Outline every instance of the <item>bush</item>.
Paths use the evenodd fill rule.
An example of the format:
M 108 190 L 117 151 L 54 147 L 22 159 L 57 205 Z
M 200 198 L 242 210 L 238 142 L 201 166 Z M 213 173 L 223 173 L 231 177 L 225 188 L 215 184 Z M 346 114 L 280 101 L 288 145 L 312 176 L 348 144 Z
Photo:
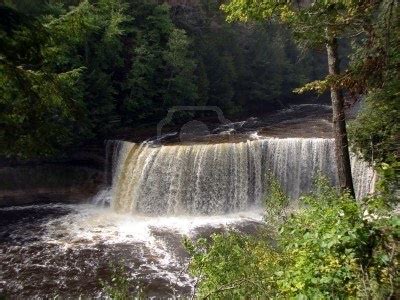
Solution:
M 318 187 L 314 193 L 301 198 L 302 208 L 284 222 L 274 238 L 276 245 L 271 244 L 271 232 L 265 232 L 261 236 L 245 236 L 234 232 L 211 236 L 210 242 L 202 239 L 195 242 L 185 241 L 186 246 L 192 256 L 190 272 L 198 278 L 197 292 L 200 297 L 227 298 L 241 298 L 245 297 L 264 298 L 356 298 L 380 299 L 400 296 L 395 294 L 400 288 L 398 269 L 399 259 L 400 218 L 384 205 L 385 201 L 381 196 L 370 197 L 361 202 L 356 202 L 347 193 L 339 194 L 336 189 L 329 187 L 324 180 L 319 180 Z
M 119 263 L 115 263 L 110 265 L 111 275 L 108 281 L 101 280 L 101 284 L 104 292 L 107 298 L 115 300 L 140 299 L 144 299 L 146 298 L 144 293 L 142 287 L 129 279 L 129 273 L 125 266 L 124 267 L 123 261 Z
M 267 183 L 266 181 L 267 193 L 265 199 L 265 216 L 264 218 L 267 224 L 277 227 L 287 218 L 287 215 L 290 210 L 289 208 L 290 200 L 282 188 L 278 180 L 273 176 L 267 176 Z
M 192 260 L 190 266 L 190 272 L 198 278 L 197 291 L 200 298 L 216 297 L 227 298 L 238 298 L 251 295 L 255 297 L 267 294 L 272 295 L 276 289 L 276 284 L 274 280 L 274 272 L 273 268 L 281 256 L 265 241 L 268 239 L 257 239 L 253 237 L 240 235 L 234 232 L 230 232 L 225 234 L 212 234 L 210 242 L 205 239 L 200 239 L 195 242 L 185 239 L 184 243 L 186 248 L 192 256 Z

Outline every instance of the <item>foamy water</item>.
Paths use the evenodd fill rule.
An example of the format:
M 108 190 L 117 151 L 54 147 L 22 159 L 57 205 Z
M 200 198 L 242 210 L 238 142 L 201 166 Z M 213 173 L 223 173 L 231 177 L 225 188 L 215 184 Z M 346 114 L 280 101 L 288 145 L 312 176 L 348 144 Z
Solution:
M 50 220 L 44 224 L 47 233 L 43 237 L 43 241 L 49 243 L 55 243 L 67 248 L 72 246 L 75 247 L 77 242 L 85 242 L 85 245 L 96 244 L 100 242 L 107 244 L 138 242 L 144 243 L 148 246 L 156 250 L 159 244 L 153 235 L 153 231 L 164 230 L 184 236 L 193 237 L 198 233 L 198 229 L 204 227 L 216 227 L 218 228 L 231 226 L 235 224 L 249 221 L 256 222 L 262 222 L 263 218 L 262 209 L 217 216 L 197 216 L 183 215 L 179 216 L 151 217 L 143 215 L 121 214 L 115 212 L 109 208 L 100 207 L 90 204 L 85 204 L 81 205 L 61 205 L 52 207 L 68 207 L 73 209 L 76 213 L 70 214 L 56 219 Z
M 1 267 L 4 272 L 0 284 L 0 291 L 11 296 L 24 296 L 85 295 L 92 296 L 101 295 L 100 280 L 107 280 L 110 272 L 110 264 L 119 263 L 126 267 L 128 278 L 147 288 L 147 292 L 152 296 L 190 295 L 195 281 L 187 272 L 187 256 L 181 243 L 184 236 L 195 238 L 230 229 L 242 230 L 246 226 L 252 230 L 263 223 L 261 211 L 251 211 L 221 216 L 209 216 L 150 217 L 134 215 L 118 214 L 108 208 L 103 208 L 90 204 L 75 205 L 53 204 L 0 209 L 0 215 L 10 222 L 1 228 Z M 11 223 L 18 217 L 18 224 Z

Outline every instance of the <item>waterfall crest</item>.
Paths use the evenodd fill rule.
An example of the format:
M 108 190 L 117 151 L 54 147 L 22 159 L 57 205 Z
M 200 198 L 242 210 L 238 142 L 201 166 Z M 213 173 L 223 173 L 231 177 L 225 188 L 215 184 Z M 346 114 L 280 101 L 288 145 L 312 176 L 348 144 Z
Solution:
M 112 198 L 111 205 L 115 211 L 151 215 L 206 214 L 219 214 L 244 210 L 261 205 L 264 192 L 265 178 L 267 174 L 271 174 L 277 178 L 284 189 L 293 200 L 302 194 L 311 190 L 315 176 L 320 172 L 329 178 L 333 185 L 337 183 L 334 155 L 334 143 L 333 139 L 313 138 L 266 138 L 266 139 L 236 143 L 155 146 L 146 143 L 138 144 L 114 140 L 113 166 L 110 167 L 112 174 Z M 362 197 L 373 189 L 374 172 L 367 164 L 352 157 L 354 183 L 357 197 Z M 119 152 L 115 160 L 115 152 Z

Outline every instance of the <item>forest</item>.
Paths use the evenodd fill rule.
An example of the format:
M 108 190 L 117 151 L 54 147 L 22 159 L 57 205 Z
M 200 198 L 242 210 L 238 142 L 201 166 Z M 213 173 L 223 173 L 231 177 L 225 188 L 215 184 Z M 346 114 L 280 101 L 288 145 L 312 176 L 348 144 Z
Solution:
M 399 0 L 192 0 L 35 0 L 2 0 L 0 6 L 0 177 L 0 219 L 0 249 L 4 250 L 0 265 L 5 271 L 5 280 L 0 279 L 0 298 L 27 297 L 78 297 L 122 299 L 172 298 L 211 299 L 399 299 L 400 295 L 400 6 Z M 53 196 L 13 204 L 19 191 L 17 167 L 50 165 L 50 172 L 40 180 L 50 181 L 71 154 L 94 146 L 105 148 L 105 157 L 98 171 L 83 169 L 100 181 L 91 197 L 65 201 Z M 177 106 L 216 107 L 233 122 L 216 128 L 201 139 L 155 143 L 149 139 L 171 108 Z M 170 132 L 197 119 L 202 125 L 217 122 L 209 111 L 182 111 L 175 115 L 170 125 Z M 319 115 L 321 109 L 329 109 L 329 118 Z M 311 129 L 317 134 L 311 137 L 302 133 Z M 72 185 L 66 193 L 82 191 Z M 69 173 L 61 181 L 75 177 Z
M 178 105 L 204 105 L 219 106 L 227 116 L 250 111 L 271 110 L 284 107 L 299 100 L 291 91 L 296 88 L 325 74 L 326 64 L 323 56 L 298 49 L 291 38 L 291 34 L 286 27 L 275 23 L 246 25 L 226 23 L 217 1 L 200 1 L 191 6 L 145 1 L 126 1 L 112 0 L 90 1 L 39 1 L 7 1 L 1 12 L 2 57 L 1 62 L 1 120 L 3 124 L 0 135 L 2 141 L 1 152 L 5 156 L 28 158 L 52 156 L 71 145 L 82 144 L 112 136 L 121 128 L 153 126 L 164 117 L 170 107 Z

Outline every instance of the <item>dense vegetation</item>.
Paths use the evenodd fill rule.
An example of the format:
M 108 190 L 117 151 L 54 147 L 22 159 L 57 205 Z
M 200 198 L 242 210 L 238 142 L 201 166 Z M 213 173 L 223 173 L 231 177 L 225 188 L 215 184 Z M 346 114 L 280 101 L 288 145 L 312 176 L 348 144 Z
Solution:
M 114 135 L 115 130 L 127 127 L 137 128 L 155 124 L 165 116 L 167 109 L 175 105 L 217 105 L 227 114 L 258 109 L 271 110 L 293 99 L 293 89 L 324 74 L 325 68 L 320 55 L 300 54 L 291 37 L 290 31 L 282 25 L 268 23 L 251 25 L 227 24 L 215 1 L 201 1 L 188 5 L 170 5 L 144 0 L 107 0 L 33 1 L 7 0 L 0 10 L 0 36 L 2 41 L 0 49 L 0 141 L 0 153 L 8 156 L 27 157 L 50 156 L 69 146 Z
M 186 239 L 185 244 L 192 256 L 190 267 L 191 273 L 198 278 L 197 293 L 201 298 L 234 299 L 250 298 L 299 299 L 395 299 L 399 297 L 400 279 L 399 273 L 400 254 L 399 250 L 400 232 L 400 217 L 388 209 L 387 199 L 381 195 L 370 197 L 361 202 L 356 202 L 348 193 L 340 194 L 320 179 L 314 193 L 300 198 L 304 208 L 292 214 L 286 213 L 287 220 L 279 224 L 267 217 L 266 221 L 272 228 L 261 231 L 258 236 L 244 236 L 234 232 L 212 235 L 210 240 L 202 239 L 193 242 Z M 271 194 L 266 205 L 269 212 L 271 203 L 274 210 L 281 201 L 282 193 Z M 280 206 L 284 212 L 286 206 Z M 280 228 L 277 233 L 273 228 Z M 275 198 L 277 202 L 270 202 Z

